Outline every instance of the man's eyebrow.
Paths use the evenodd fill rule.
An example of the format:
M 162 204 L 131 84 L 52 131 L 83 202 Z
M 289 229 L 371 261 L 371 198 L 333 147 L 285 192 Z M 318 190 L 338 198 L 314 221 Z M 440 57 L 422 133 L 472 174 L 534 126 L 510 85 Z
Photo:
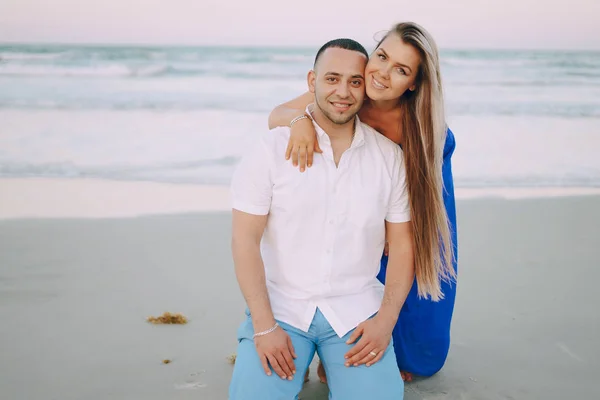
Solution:
M 408 69 L 409 72 L 412 73 L 412 71 L 410 67 L 404 64 L 400 63 L 397 63 L 395 64 L 403 67 L 407 69 Z M 388 58 L 390 57 L 388 55 L 383 48 L 380 48 L 381 52 Z
M 331 75 L 335 76 L 340 77 L 342 76 L 342 74 L 335 72 L 328 72 L 324 74 L 327 76 Z M 356 78 L 363 79 L 364 79 L 364 76 L 360 74 L 356 74 L 351 76 L 352 79 L 358 79 Z

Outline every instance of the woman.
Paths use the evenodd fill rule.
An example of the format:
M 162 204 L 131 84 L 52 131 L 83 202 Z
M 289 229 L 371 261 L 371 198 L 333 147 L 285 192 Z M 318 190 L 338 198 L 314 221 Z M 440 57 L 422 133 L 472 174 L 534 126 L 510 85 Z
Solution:
M 395 353 L 404 380 L 412 381 L 412 374 L 431 376 L 441 369 L 448 353 L 450 338 L 450 326 L 455 297 L 456 261 L 454 255 L 457 250 L 454 193 L 450 159 L 455 148 L 454 136 L 445 123 L 442 88 L 437 47 L 429 33 L 415 23 L 400 23 L 393 27 L 378 44 L 366 65 L 365 80 L 367 99 L 359 113 L 359 118 L 401 146 L 406 162 L 407 182 L 414 233 L 416 279 L 403 307 L 393 334 Z M 320 152 L 314 128 L 310 120 L 304 119 L 293 124 L 285 159 L 291 158 L 294 166 L 299 165 L 301 171 L 312 165 L 313 151 Z M 269 118 L 269 128 L 289 125 L 294 118 L 305 113 L 306 107 L 314 101 L 312 93 L 307 93 L 274 109 Z M 380 281 L 384 282 L 388 256 L 384 254 L 381 261 Z M 326 379 L 324 369 L 319 365 L 319 376 L 324 383 Z

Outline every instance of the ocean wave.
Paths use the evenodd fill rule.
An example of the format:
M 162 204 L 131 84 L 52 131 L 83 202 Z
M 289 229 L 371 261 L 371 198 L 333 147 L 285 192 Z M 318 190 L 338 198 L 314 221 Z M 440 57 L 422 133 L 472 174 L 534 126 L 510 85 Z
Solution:
M 118 77 L 131 76 L 136 72 L 123 65 L 110 65 L 94 67 L 67 67 L 47 65 L 4 65 L 0 64 L 0 76 L 27 76 L 54 77 L 58 76 L 65 77 Z
M 446 85 L 476 88 L 488 87 L 491 89 L 496 89 L 504 87 L 533 88 L 548 87 L 548 88 L 559 87 L 600 87 L 600 74 L 590 73 L 592 74 L 582 73 L 569 73 L 565 74 L 574 77 L 571 79 L 543 79 L 545 80 L 523 78 L 519 80 L 508 78 L 497 78 L 493 77 L 477 78 L 478 77 L 447 80 Z
M 309 66 L 299 63 L 292 63 L 285 65 L 265 61 L 249 63 L 201 62 L 176 62 L 158 58 L 152 62 L 134 63 L 119 62 L 94 64 L 90 62 L 82 64 L 22 63 L 0 63 L 0 77 L 34 77 L 118 79 L 208 77 L 233 78 L 250 80 L 255 79 L 305 79 Z M 470 69 L 463 70 L 455 68 L 444 70 L 444 82 L 454 84 L 521 86 L 562 86 L 566 85 L 595 86 L 600 85 L 600 73 L 595 68 L 574 68 L 556 71 L 552 70 L 519 70 L 518 72 L 492 71 L 488 68 L 482 66 L 476 68 L 487 69 L 487 74 L 480 74 Z
M 242 47 L 164 47 L 39 45 L 35 46 L 0 45 L 0 108 L 34 109 L 173 110 L 226 110 L 260 112 L 269 111 L 276 105 L 306 90 L 306 71 L 311 67 L 314 49 Z M 533 52 L 523 51 L 489 51 L 447 51 L 442 54 L 444 84 L 448 89 L 448 108 L 454 115 L 519 115 L 599 118 L 600 114 L 600 74 L 597 67 L 600 63 L 600 53 Z
M 62 178 L 89 178 L 119 180 L 147 180 L 163 182 L 184 183 L 207 183 L 207 176 L 221 177 L 232 172 L 233 168 L 239 161 L 239 157 L 227 156 L 222 158 L 188 161 L 168 164 L 142 165 L 120 165 L 86 166 L 78 165 L 71 162 L 36 163 L 16 162 L 8 162 L 0 163 L 0 177 L 22 178 L 31 177 Z M 220 174 L 217 170 L 223 170 Z M 207 173 L 202 173 L 203 169 Z
M 264 100 L 256 101 L 248 101 L 247 99 L 223 97 L 219 99 L 208 98 L 204 99 L 171 99 L 163 98 L 129 99 L 119 100 L 110 98 L 104 99 L 82 99 L 62 100 L 56 99 L 50 100 L 41 98 L 29 99 L 0 99 L 0 109 L 39 110 L 103 110 L 126 111 L 142 110 L 157 111 L 203 111 L 210 110 L 240 112 L 250 112 L 269 113 L 277 102 Z M 600 104 L 578 103 L 546 103 L 533 101 L 516 103 L 511 102 L 469 101 L 460 100 L 448 102 L 447 107 L 448 114 L 454 116 L 472 115 L 477 116 L 539 116 L 573 118 L 600 118 Z
M 0 52 L 0 63 L 4 62 L 15 61 L 28 61 L 33 60 L 37 61 L 42 60 L 55 60 L 64 56 L 67 52 L 49 53 L 36 53 L 14 52 Z
M 273 68 L 267 68 L 262 64 L 250 69 L 241 65 L 230 65 L 221 69 L 208 67 L 200 64 L 194 65 L 175 65 L 162 63 L 136 66 L 120 64 L 93 66 L 65 66 L 43 65 L 0 65 L 0 76 L 17 77 L 53 77 L 76 78 L 142 78 L 165 77 L 191 77 L 210 76 L 228 78 L 251 79 L 262 79 L 266 78 L 279 79 L 304 79 L 305 72 Z
M 234 77 L 244 79 L 257 79 L 268 77 L 280 79 L 305 77 L 306 72 L 312 65 L 315 49 L 230 47 L 90 46 L 63 46 L 55 45 L 41 46 L 0 45 L 0 76 L 20 77 L 25 76 L 79 78 L 140 78 L 205 76 Z M 501 51 L 443 51 L 441 60 L 445 81 L 467 78 L 486 82 L 489 78 L 494 81 L 512 81 L 516 80 L 532 81 L 533 86 L 539 85 L 540 78 L 544 84 L 551 86 L 554 81 L 570 81 L 566 77 L 597 80 L 600 66 L 600 53 L 583 52 L 579 53 L 555 52 Z
M 455 177 L 455 187 L 466 188 L 552 188 L 560 187 L 565 188 L 578 188 L 576 187 L 600 188 L 600 176 L 575 175 L 568 177 L 544 176 L 537 175 L 535 176 L 507 177 L 485 178 L 469 178 Z
M 482 65 L 487 64 L 517 66 L 544 65 L 566 66 L 570 67 L 599 65 L 600 59 L 600 52 L 596 51 L 572 51 L 512 50 L 466 50 L 462 51 L 452 50 L 442 50 L 440 55 L 442 62 L 456 63 L 458 65 Z
M 571 76 L 586 78 L 586 81 L 581 83 L 586 83 L 590 82 L 587 78 L 600 78 L 600 66 L 599 64 L 598 68 L 585 70 L 578 70 L 566 71 L 565 74 Z M 591 83 L 594 85 L 598 84 L 598 82 L 594 82 L 592 81 Z
M 272 55 L 270 58 L 271 61 L 287 63 L 300 63 L 313 62 L 314 58 L 314 55 Z
M 188 111 L 221 110 L 240 112 L 268 112 L 272 110 L 274 103 L 262 101 L 250 101 L 243 99 L 199 99 L 195 100 L 143 99 L 120 100 L 112 99 L 83 99 L 63 100 L 55 99 L 51 100 L 45 99 L 10 99 L 4 100 L 0 98 L 0 109 L 41 110 L 103 110 L 126 111 L 140 110 L 163 111 Z
M 64 66 L 42 65 L 0 65 L 0 76 L 54 77 L 110 78 L 146 77 L 177 76 L 201 76 L 206 74 L 206 68 L 178 68 L 163 64 L 135 66 L 129 66 L 121 64 L 117 64 L 86 67 L 87 66 Z
M 522 59 L 511 59 L 495 57 L 486 58 L 482 58 L 454 56 L 447 56 L 440 59 L 442 67 L 457 67 L 480 68 L 507 68 L 505 67 L 517 68 L 524 67 L 536 64 L 536 62 L 532 60 Z
M 102 179 L 120 181 L 148 181 L 165 183 L 188 184 L 213 184 L 228 185 L 235 167 L 240 159 L 236 157 L 224 157 L 220 159 L 191 161 L 168 165 L 155 165 L 135 166 L 115 165 L 97 166 L 93 167 L 77 165 L 69 162 L 39 164 L 17 163 L 6 163 L 0 164 L 0 178 L 26 178 L 93 179 Z M 600 175 L 591 172 L 571 173 L 567 176 L 561 176 L 553 175 L 549 170 L 548 174 L 528 175 L 524 173 L 520 176 L 499 176 L 465 177 L 455 174 L 455 187 L 466 188 L 516 188 L 589 187 L 600 188 Z
M 447 109 L 449 115 L 460 116 L 472 115 L 475 116 L 519 116 L 542 117 L 584 118 L 600 118 L 600 104 L 594 104 L 545 103 L 535 102 L 520 103 L 498 102 L 489 102 L 481 101 L 477 102 L 465 101 L 448 102 Z

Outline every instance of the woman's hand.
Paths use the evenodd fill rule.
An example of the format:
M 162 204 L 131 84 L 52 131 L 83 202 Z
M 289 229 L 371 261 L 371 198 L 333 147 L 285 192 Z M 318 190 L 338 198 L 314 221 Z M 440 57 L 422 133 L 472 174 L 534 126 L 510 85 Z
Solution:
M 291 134 L 285 156 L 286 160 L 292 159 L 293 166 L 300 166 L 300 172 L 304 172 L 306 167 L 306 166 L 311 167 L 313 163 L 313 152 L 322 153 L 318 143 L 316 130 L 315 129 L 310 118 L 305 118 L 295 122 L 291 128 Z
M 348 367 L 354 366 L 355 367 L 364 364 L 368 367 L 378 362 L 383 357 L 390 342 L 395 321 L 387 321 L 378 315 L 359 324 L 349 338 L 346 344 L 351 344 L 356 343 L 345 355 L 345 365 Z

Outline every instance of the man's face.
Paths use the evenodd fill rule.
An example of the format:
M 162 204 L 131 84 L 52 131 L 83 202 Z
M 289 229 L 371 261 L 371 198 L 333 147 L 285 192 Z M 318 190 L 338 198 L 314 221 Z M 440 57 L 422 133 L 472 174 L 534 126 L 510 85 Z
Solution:
M 310 71 L 308 77 L 309 89 L 315 95 L 316 105 L 320 112 L 331 121 L 336 124 L 343 125 L 353 120 L 363 103 L 365 95 L 364 74 L 367 59 L 361 52 L 336 48 L 327 48 L 320 56 L 315 67 L 314 71 Z

